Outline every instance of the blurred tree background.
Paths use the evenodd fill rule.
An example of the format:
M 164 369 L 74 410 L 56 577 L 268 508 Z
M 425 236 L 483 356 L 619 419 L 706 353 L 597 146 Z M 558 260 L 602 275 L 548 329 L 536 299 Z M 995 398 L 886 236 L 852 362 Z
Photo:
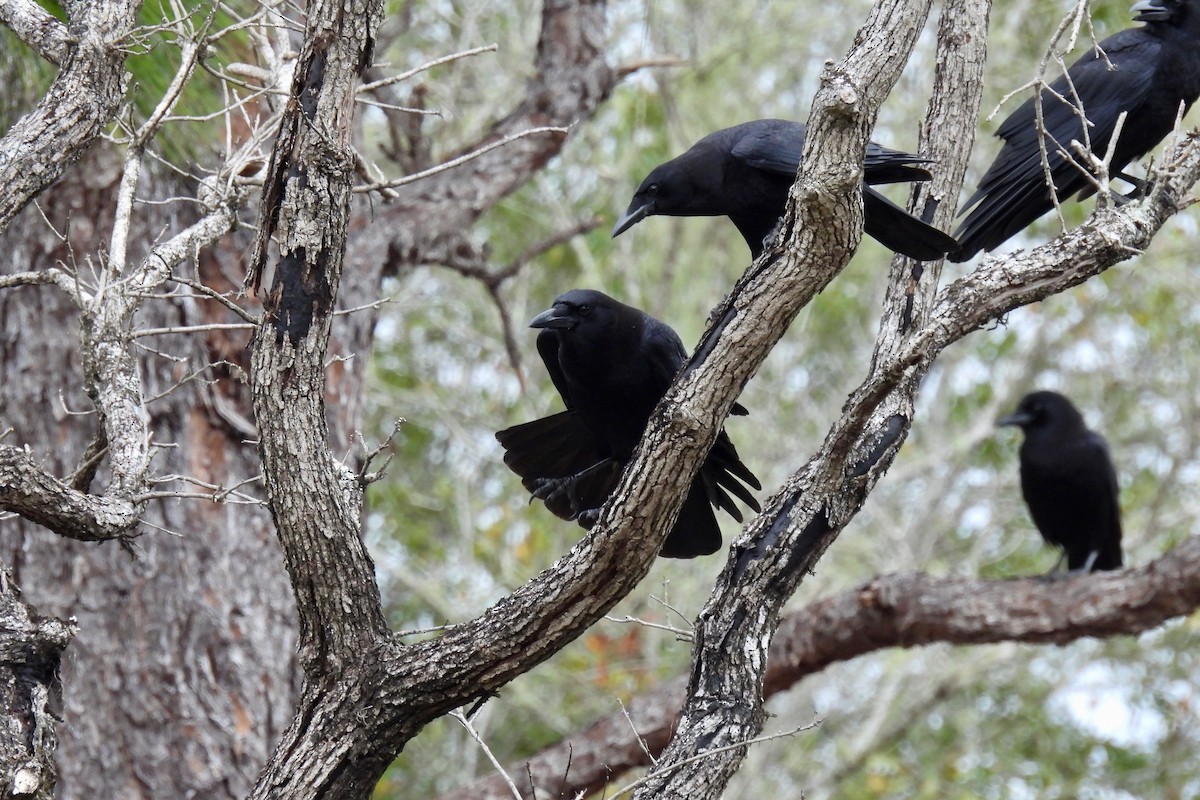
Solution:
M 369 539 L 395 626 L 416 629 L 469 618 L 553 561 L 583 531 L 534 504 L 502 462 L 494 431 L 561 408 L 524 323 L 570 287 L 599 288 L 672 324 L 691 347 L 708 312 L 751 260 L 739 235 L 727 221 L 654 217 L 611 241 L 606 230 L 647 171 L 713 130 L 758 117 L 805 118 L 824 59 L 840 57 L 870 4 L 660 2 L 610 3 L 611 59 L 615 66 L 676 62 L 634 71 L 591 123 L 573 130 L 564 155 L 484 221 L 481 232 L 499 266 L 563 229 L 599 214 L 603 223 L 529 263 L 497 293 L 515 328 L 520 365 L 507 355 L 498 307 L 483 283 L 442 268 L 420 268 L 393 281 L 373 360 L 369 439 L 384 437 L 397 418 L 405 418 L 390 474 L 370 495 Z M 978 332 L 940 358 L 926 384 L 913 431 L 891 471 L 794 600 L 796 607 L 890 571 L 1001 577 L 1045 572 L 1057 556 L 1042 543 L 1019 497 L 1016 432 L 992 428 L 1028 389 L 1052 388 L 1070 395 L 1108 439 L 1120 474 L 1127 563 L 1142 563 L 1186 537 L 1198 513 L 1196 442 L 1200 432 L 1197 290 L 1188 277 L 1199 241 L 1194 213 L 1173 219 L 1147 254 L 1063 295 L 1012 314 L 1002 327 Z M 771 700 L 772 731 L 821 720 L 814 730 L 756 746 L 726 796 L 838 798 L 1199 797 L 1196 623 L 1191 618 L 1132 640 L 1084 641 L 1062 648 L 1004 645 L 883 652 L 831 668 Z M 812 452 L 866 368 L 891 254 L 866 238 L 850 267 L 798 319 L 741 399 L 752 415 L 728 423 L 730 434 L 769 492 Z M 489 702 L 475 724 L 502 763 L 515 763 L 689 667 L 689 644 L 668 631 L 609 620 Z M 537 33 L 538 5 L 530 0 L 503 6 L 469 1 L 406 5 L 387 23 L 406 25 L 401 51 L 386 55 L 400 66 L 495 41 L 500 50 L 439 68 L 425 78 L 428 141 L 448 152 L 520 86 Z M 1021 0 L 994 12 L 982 117 L 1032 76 L 1065 7 Z M 444 719 L 408 747 L 377 791 L 378 798 L 434 796 L 492 767 L 459 724 Z M 648 580 L 613 612 L 683 628 L 696 614 L 723 559 L 660 560 Z M 882 112 L 874 140 L 912 151 L 931 82 L 934 37 L 929 33 Z M 1105 3 L 1092 13 L 1098 39 L 1132 23 L 1123 3 Z M 982 125 L 968 186 L 995 154 L 998 117 Z M 1040 243 L 1058 230 L 1048 217 L 1005 247 Z M 1081 222 L 1090 206 L 1068 205 L 1068 223 Z M 366 116 L 367 151 L 379 121 Z
M 563 155 L 488 217 L 475 232 L 501 266 L 557 233 L 600 216 L 599 226 L 539 255 L 492 294 L 482 282 L 440 266 L 412 270 L 390 281 L 370 367 L 368 443 L 383 440 L 403 417 L 390 472 L 369 491 L 368 539 L 395 628 L 420 629 L 469 619 L 553 561 L 584 532 L 529 501 L 517 477 L 505 468 L 493 432 L 561 408 L 524 323 L 570 287 L 599 288 L 670 323 L 691 346 L 711 309 L 751 260 L 742 239 L 727 221 L 655 217 L 610 241 L 607 229 L 647 171 L 713 130 L 758 117 L 805 118 L 824 60 L 841 56 L 870 5 L 866 0 L 820 5 L 791 2 L 701 3 L 678 0 L 613 0 L 609 5 L 610 62 L 634 70 L 591 122 L 573 129 Z M 977 332 L 939 358 L 925 385 L 912 433 L 892 469 L 792 602 L 798 607 L 886 572 L 913 571 L 998 578 L 1045 572 L 1057 556 L 1042 544 L 1020 498 L 1016 461 L 1019 434 L 992 426 L 1027 390 L 1050 387 L 1070 395 L 1109 442 L 1121 481 L 1127 563 L 1143 563 L 1188 536 L 1200 514 L 1200 358 L 1200 291 L 1189 277 L 1200 241 L 1194 212 L 1173 217 L 1147 253 L 1075 289 L 1010 315 L 1004 326 Z M 1070 798 L 1200 797 L 1197 624 L 1192 617 L 1133 639 L 1085 640 L 1063 648 L 1004 645 L 885 651 L 829 668 L 770 700 L 768 732 L 820 720 L 812 730 L 755 746 L 727 797 Z M 642 586 L 580 640 L 488 701 L 474 724 L 502 763 L 518 762 L 690 667 L 690 643 L 668 631 L 618 620 L 627 616 L 684 629 L 699 610 L 724 559 L 717 556 L 689 561 L 660 560 Z M 849 268 L 801 315 L 740 400 L 752 413 L 726 428 L 768 494 L 814 450 L 867 368 L 891 253 L 866 238 Z M 539 2 L 392 1 L 384 24 L 399 44 L 376 57 L 398 71 L 456 51 L 496 42 L 498 51 L 453 62 L 420 76 L 424 139 L 438 156 L 470 141 L 523 87 L 538 34 Z M 455 721 L 443 718 L 408 746 L 376 791 L 379 798 L 433 797 L 492 769 L 479 747 Z M 1030 78 L 1066 5 L 1015 0 L 994 12 L 982 117 Z M 880 144 L 913 152 L 933 73 L 932 23 L 872 136 Z M 0 67 L 30 84 L 0 95 L 0 128 L 19 112 L 5 100 L 39 92 L 54 74 L 0 40 Z M 1092 10 L 1097 39 L 1131 24 L 1125 3 L 1109 1 Z M 386 166 L 384 118 L 364 113 L 361 150 Z M 997 120 L 983 119 L 968 186 L 995 154 Z M 1005 246 L 1039 244 L 1058 230 L 1048 217 Z M 149 91 L 156 71 L 152 52 L 129 66 Z M 502 314 L 513 324 L 519 362 L 506 348 Z M 1091 204 L 1063 208 L 1071 225 L 1084 219 Z M 972 268 L 950 265 L 943 282 Z

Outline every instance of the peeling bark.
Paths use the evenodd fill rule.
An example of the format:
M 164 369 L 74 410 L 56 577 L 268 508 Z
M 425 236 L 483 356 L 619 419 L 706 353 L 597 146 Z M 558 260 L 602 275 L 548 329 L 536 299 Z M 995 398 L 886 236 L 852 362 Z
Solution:
M 61 688 L 59 670 L 62 654 L 77 632 L 75 621 L 38 617 L 22 599 L 7 570 L 0 570 L 0 707 L 3 711 L 3 733 L 0 737 L 0 796 L 46 800 L 53 798 L 58 775 L 54 757 L 57 746 L 57 723 L 61 708 Z
M 41 485 L 43 500 L 76 502 L 95 479 L 108 482 L 108 495 L 136 504 L 145 500 L 150 437 L 197 445 L 170 462 L 196 458 L 179 473 L 248 474 L 256 463 L 241 439 L 257 431 L 267 494 L 300 619 L 299 660 L 305 683 L 292 721 L 259 777 L 252 797 L 366 797 L 395 754 L 433 718 L 490 694 L 573 640 L 638 583 L 653 561 L 687 488 L 737 395 L 801 308 L 840 272 L 861 237 L 860 155 L 878 109 L 928 13 L 928 3 L 881 2 L 844 63 L 830 68 L 813 112 L 801 171 L 782 237 L 740 280 L 686 371 L 653 416 L 646 438 L 595 528 L 563 559 L 479 617 L 428 641 L 406 647 L 388 630 L 360 530 L 362 479 L 333 460 L 329 442 L 346 442 L 355 425 L 364 358 L 345 371 L 325 369 L 333 310 L 340 295 L 371 298 L 383 273 L 406 265 L 463 259 L 466 227 L 559 152 L 561 137 L 529 137 L 397 192 L 391 207 L 354 236 L 353 261 L 366 265 L 344 288 L 342 266 L 350 218 L 353 159 L 348 147 L 356 82 L 370 61 L 379 0 L 315 3 L 266 184 L 249 284 L 259 289 L 274 263 L 250 366 L 255 425 L 236 412 L 246 393 L 234 387 L 178 395 L 147 413 L 146 396 L 173 379 L 160 365 L 142 384 L 127 338 L 131 308 L 119 294 L 84 297 L 59 281 L 27 278 L 31 263 L 44 271 L 50 257 L 12 258 L 0 303 L 4 351 L 21 351 L 22 364 L 61 364 L 67 379 L 0 388 L 20 409 L 54 408 L 53 389 L 65 386 L 73 405 L 98 415 L 61 421 L 22 413 L 18 437 L 43 444 L 47 457 L 36 465 L 15 448 L 0 449 L 0 469 Z M 111 546 L 98 554 L 57 538 L 49 556 L 36 525 L 13 525 L 14 577 L 31 561 L 55 609 L 81 606 L 106 633 L 90 645 L 103 669 L 78 671 L 73 728 L 93 745 L 91 770 L 72 765 L 78 795 L 102 783 L 112 796 L 176 796 L 192 790 L 237 797 L 289 707 L 293 619 L 261 514 L 222 520 L 228 509 L 138 505 L 131 522 L 156 520 L 187 537 L 154 537 L 144 561 L 128 565 Z M 920 378 L 941 349 L 1010 309 L 1083 281 L 1145 246 L 1200 173 L 1200 142 L 1177 147 L 1174 174 L 1163 174 L 1149 200 L 1097 214 L 1085 227 L 1030 253 L 988 261 L 939 293 L 936 274 L 897 263 L 874 363 L 821 448 L 738 539 L 698 628 L 696 662 L 677 736 L 639 797 L 717 796 L 741 761 L 737 745 L 761 729 L 767 647 L 786 599 L 856 512 L 905 439 Z M 535 72 L 524 100 L 477 144 L 503 140 L 528 127 L 571 123 L 591 115 L 617 79 L 603 60 L 604 3 L 585 0 L 547 1 Z M 897 597 L 884 580 L 856 597 L 881 637 L 912 591 L 936 591 L 918 582 Z M 33 522 L 92 530 L 86 507 L 70 520 L 55 520 L 0 492 L 0 500 Z M 143 289 L 165 280 L 148 261 L 128 270 L 118 247 L 113 275 Z M 82 358 L 64 340 L 29 343 L 24 332 L 52 325 L 71 330 L 81 320 Z M 340 332 L 350 350 L 364 353 L 373 319 L 367 313 Z M 236 271 L 238 247 L 202 259 L 207 279 Z M 179 350 L 237 353 L 232 342 L 178 337 Z M 162 683 L 143 698 L 110 691 L 148 678 Z M 962 162 L 953 165 L 933 190 L 954 197 Z M 978 32 L 986 5 L 952 4 Z M 331 378 L 347 381 L 349 399 L 330 411 Z M 171 302 L 154 313 L 201 316 L 185 302 Z M 736 746 L 711 759 L 687 760 L 721 743 Z M 152 241 L 152 231 L 125 232 L 123 241 Z M 165 692 L 181 701 L 168 710 L 153 705 Z M 965 63 L 981 52 L 968 46 L 952 60 Z M 137 630 L 130 643 L 115 632 L 131 622 Z M 15 291 L 35 298 L 24 305 L 7 299 Z M 136 184 L 136 162 L 122 170 Z

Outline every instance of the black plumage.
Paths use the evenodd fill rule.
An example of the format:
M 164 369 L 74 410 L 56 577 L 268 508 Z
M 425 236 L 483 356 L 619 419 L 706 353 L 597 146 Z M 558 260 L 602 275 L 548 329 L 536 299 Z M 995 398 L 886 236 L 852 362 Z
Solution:
M 1036 526 L 1049 544 L 1062 548 L 1069 570 L 1113 570 L 1122 567 L 1121 532 L 1117 477 L 1104 439 L 1086 426 L 1080 413 L 1067 397 L 1054 392 L 1038 391 L 1024 396 L 1014 413 L 997 421 L 997 425 L 1016 425 L 1024 431 L 1024 438 L 1019 454 L 1022 492 Z
M 806 134 L 805 124 L 775 119 L 764 119 L 745 123 L 707 135 L 681 155 L 655 168 L 642 182 L 626 212 L 617 221 L 611 234 L 615 237 L 647 216 L 728 216 L 742 234 L 756 259 L 785 211 L 789 190 L 795 181 Z M 864 160 L 864 231 L 888 248 L 919 260 L 937 260 L 958 245 L 953 238 L 916 218 L 874 190 L 869 185 L 930 180 L 926 159 L 871 143 L 867 145 Z
M 597 513 L 614 489 L 642 436 L 653 409 L 663 397 L 686 356 L 685 346 L 672 328 L 640 310 L 593 290 L 573 290 L 556 298 L 552 307 L 529 323 L 539 329 L 537 348 L 567 411 L 500 431 L 496 436 L 506 451 L 503 462 L 521 477 L 524 486 L 558 516 L 591 528 Z M 712 507 L 722 508 L 740 522 L 743 518 L 731 494 L 756 511 L 760 508 L 747 486 L 760 489 L 759 481 L 741 461 L 727 434 L 722 430 L 691 486 L 679 516 L 659 553 L 666 557 L 687 558 L 714 553 L 721 545 L 721 535 Z M 745 414 L 743 407 L 735 405 L 732 413 Z
M 1060 202 L 1077 195 L 1081 200 L 1095 193 L 1091 176 L 1076 163 L 1080 158 L 1071 148 L 1071 140 L 1087 143 L 1099 159 L 1105 156 L 1121 113 L 1127 112 L 1109 167 L 1110 177 L 1120 177 L 1140 186 L 1142 182 L 1123 174 L 1124 167 L 1153 149 L 1173 128 L 1181 105 L 1189 109 L 1200 94 L 1200 17 L 1195 0 L 1141 0 L 1130 9 L 1144 26 L 1127 29 L 1101 41 L 1098 49 L 1083 56 L 1040 94 L 1048 162 Z M 1053 208 L 1039 146 L 1034 98 L 1030 97 L 1001 124 L 996 134 L 1005 143 L 972 196 L 961 208 L 967 215 L 956 232 L 960 247 L 949 259 L 963 262 L 982 250 L 992 250 Z M 1089 123 L 1086 136 L 1077 106 L 1082 105 Z

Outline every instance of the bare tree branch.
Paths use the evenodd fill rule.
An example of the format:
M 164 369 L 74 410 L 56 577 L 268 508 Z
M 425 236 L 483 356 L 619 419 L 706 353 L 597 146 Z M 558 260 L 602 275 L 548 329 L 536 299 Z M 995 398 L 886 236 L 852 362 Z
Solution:
M 15 214 L 60 176 L 98 136 L 115 115 L 125 91 L 124 42 L 136 23 L 138 0 L 106 0 L 102 2 L 75 3 L 69 6 L 74 41 L 63 63 L 62 70 L 37 108 L 17 122 L 0 141 L 0 229 L 6 226 Z
M 236 222 L 236 212 L 250 192 L 233 181 L 219 182 L 203 187 L 207 215 L 152 249 L 148 257 L 132 267 L 127 264 L 128 237 L 144 152 L 145 138 L 133 140 L 127 153 L 108 256 L 102 264 L 97 285 L 88 293 L 67 272 L 50 269 L 36 282 L 28 272 L 7 278 L 1 288 L 35 282 L 54 283 L 69 293 L 80 309 L 84 324 L 82 350 L 86 386 L 99 414 L 112 479 L 104 497 L 87 495 L 41 471 L 24 451 L 7 448 L 4 463 L 16 483 L 5 484 L 9 490 L 0 495 L 0 509 L 12 511 L 69 537 L 95 541 L 130 533 L 137 526 L 147 499 L 152 448 L 143 386 L 129 329 L 134 314 L 147 293 L 170 279 L 173 267 L 229 231 Z M 190 39 L 176 80 L 140 134 L 148 138 L 178 98 L 183 78 L 194 67 L 197 46 Z M 83 474 L 91 476 L 100 455 Z
M 784 617 L 772 642 L 762 692 L 765 699 L 795 686 L 799 681 L 832 665 L 887 648 L 909 648 L 938 643 L 962 645 L 1010 641 L 1061 646 L 1081 638 L 1135 635 L 1200 609 L 1200 536 L 1189 538 L 1176 549 L 1141 567 L 1050 581 L 1040 578 L 993 580 L 912 573 L 881 576 Z M 518 787 L 527 798 L 596 791 L 628 769 L 651 765 L 637 737 L 629 730 L 630 720 L 656 757 L 677 723 L 687 684 L 681 678 L 627 702 L 628 716 L 616 711 L 519 765 L 508 765 L 509 774 L 527 773 L 531 779 Z M 490 774 L 442 796 L 438 800 L 503 800 L 511 796 L 506 784 Z
M 897 347 L 883 349 L 869 376 L 848 400 L 819 452 L 786 482 L 736 543 L 697 625 L 696 661 L 680 726 L 657 767 L 665 776 L 648 784 L 636 796 L 653 798 L 709 796 L 720 792 L 740 764 L 745 750 L 730 751 L 666 775 L 672 764 L 704 749 L 744 740 L 762 728 L 761 688 L 767 647 L 782 604 L 861 507 L 866 496 L 893 459 L 911 422 L 911 415 L 894 410 L 911 404 L 926 370 L 943 348 L 1014 307 L 1065 289 L 1140 251 L 1169 215 L 1180 209 L 1179 197 L 1196 181 L 1192 161 L 1200 146 L 1179 147 L 1171 158 L 1174 174 L 1169 192 L 1122 211 L 1102 210 L 1087 225 L 1026 256 L 990 260 L 944 292 L 927 327 L 913 332 Z M 830 219 L 826 210 L 850 188 L 827 178 L 842 169 L 836 154 L 860 154 L 866 138 L 858 127 L 851 138 L 840 133 L 880 101 L 881 79 L 894 79 L 912 37 L 928 6 L 883 3 L 877 4 L 850 54 L 826 79 L 810 117 L 801 177 L 793 191 L 796 208 L 785 217 L 783 229 L 794 238 L 784 252 L 769 247 L 718 311 L 693 360 L 665 401 L 670 409 L 697 413 L 709 425 L 723 418 L 736 391 L 761 360 L 758 348 L 773 341 L 763 328 L 774 327 L 795 298 L 800 299 L 840 258 L 836 233 L 846 217 Z M 633 480 L 670 485 L 668 471 L 690 475 L 691 462 L 663 445 L 671 428 L 656 416 L 611 505 L 620 507 Z M 710 421 L 705 411 L 679 402 L 683 396 L 708 398 L 720 416 Z M 799 281 L 790 273 L 796 259 L 806 264 Z M 986 4 L 976 4 L 973 16 L 983 17 Z M 818 169 L 809 160 L 832 162 Z M 899 329 L 898 320 L 882 328 Z
M 908 423 L 901 414 L 889 414 L 878 427 L 867 428 L 886 393 L 882 390 L 857 404 L 853 396 L 819 452 L 772 497 L 731 548 L 730 556 L 698 621 L 688 700 L 672 741 L 635 798 L 683 798 L 719 795 L 745 758 L 746 748 L 728 749 L 711 758 L 689 761 L 700 752 L 751 739 L 762 730 L 761 682 L 769 644 L 782 605 L 859 507 L 902 441 Z M 665 400 L 674 409 L 684 391 L 689 398 L 708 398 L 702 409 L 684 406 L 703 421 L 702 430 L 715 430 L 737 396 L 801 308 L 845 267 L 862 234 L 861 160 L 877 111 L 898 77 L 929 14 L 929 2 L 877 2 L 844 60 L 827 66 L 811 112 L 799 175 L 775 243 L 763 253 L 716 312 L 692 359 Z M 624 478 L 645 469 L 647 483 L 670 481 L 651 460 L 665 459 L 659 443 L 671 433 L 653 417 L 640 451 Z M 892 390 L 917 362 L 896 369 L 887 388 Z M 671 463 L 672 471 L 691 475 L 691 461 Z M 614 503 L 624 500 L 625 480 Z
M 8 275 L 0 276 L 0 289 L 6 289 L 24 286 L 41 285 L 54 285 L 66 292 L 78 303 L 79 299 L 76 292 L 76 286 L 72 277 L 62 270 L 52 269 L 47 271 L 14 273 Z
M 104 541 L 130 535 L 140 516 L 139 506 L 130 500 L 116 496 L 97 496 L 84 493 L 44 472 L 24 449 L 0 444 L 0 509 L 14 512 L 63 536 L 83 541 Z
M 380 182 L 355 187 L 355 192 L 371 192 L 397 188 L 414 183 L 457 168 L 480 158 L 490 153 L 527 137 L 547 134 L 564 139 L 568 132 L 567 128 L 559 126 L 542 126 L 515 132 L 500 139 L 480 146 L 479 148 L 455 157 L 441 164 L 413 174 Z
M 61 65 L 67 57 L 71 44 L 67 29 L 62 23 L 33 0 L 9 0 L 0 6 L 0 22 L 7 26 L 26 44 L 37 52 L 41 57 L 54 64 Z
M 369 229 L 356 230 L 350 244 L 352 261 L 358 252 L 389 253 L 388 272 L 426 263 L 448 263 L 456 252 L 474 249 L 464 234 L 479 217 L 525 182 L 563 148 L 569 136 L 538 136 L 518 139 L 501 149 L 490 151 L 469 163 L 399 189 L 399 198 L 376 214 L 377 220 Z M 598 0 L 547 0 L 543 3 L 540 35 L 534 69 L 524 94 L 516 106 L 478 139 L 462 148 L 462 153 L 449 155 L 447 161 L 533 128 L 574 126 L 588 121 L 617 84 L 618 77 L 606 61 L 606 4 Z

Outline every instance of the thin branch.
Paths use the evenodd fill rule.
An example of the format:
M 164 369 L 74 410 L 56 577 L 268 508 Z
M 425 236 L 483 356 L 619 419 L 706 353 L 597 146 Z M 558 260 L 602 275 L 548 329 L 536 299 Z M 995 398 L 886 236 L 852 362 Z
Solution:
M 630 730 L 633 734 L 638 745 L 642 752 L 645 756 L 649 764 L 655 765 L 657 760 L 650 750 L 645 739 L 639 732 L 624 703 L 618 698 L 621 713 L 628 724 Z
M 351 308 L 338 310 L 334 312 L 334 316 L 344 316 L 362 312 L 368 310 L 378 310 L 388 304 L 396 302 L 394 295 L 378 299 L 374 301 Z
M 238 305 L 223 294 L 200 282 L 176 276 L 171 276 L 167 280 L 187 286 L 203 295 L 220 303 L 248 323 L 255 325 L 261 323 L 259 317 Z
M 146 399 L 146 404 L 150 405 L 168 396 L 186 384 L 198 380 L 204 373 L 217 367 L 225 367 L 235 371 L 240 366 L 225 360 L 219 360 L 200 367 L 176 381 L 159 393 Z M 162 356 L 185 363 L 188 359 L 184 357 L 177 358 L 153 351 Z M 210 386 L 217 380 L 205 380 L 203 385 Z
M 136 339 L 151 336 L 182 334 L 216 331 L 243 330 L 254 330 L 256 326 L 254 323 L 213 323 L 198 325 L 140 329 L 129 334 L 129 339 Z
M 61 289 L 77 302 L 79 297 L 72 277 L 59 269 L 47 269 L 49 270 L 23 272 L 0 276 L 0 290 L 24 286 L 45 285 L 53 285 Z
M 684 66 L 690 63 L 687 58 L 671 55 L 642 59 L 623 64 L 616 68 L 617 79 L 623 79 L 634 73 L 647 68 L 656 68 Z
M 194 37 L 185 38 L 180 48 L 180 64 L 171 83 L 148 118 L 133 136 L 132 149 L 142 150 L 157 133 L 163 122 L 170 114 L 187 84 L 190 80 L 204 50 L 209 45 L 203 38 L 203 29 L 207 28 L 216 12 L 213 7 L 201 31 Z
M 749 747 L 754 744 L 785 738 L 789 738 L 802 732 L 815 729 L 821 724 L 821 719 L 814 719 L 812 722 L 787 730 L 765 735 L 758 736 L 741 741 L 709 749 L 673 763 L 662 768 L 661 773 L 668 774 L 686 765 L 712 757 L 718 754 Z M 612 796 L 614 800 L 633 791 L 649 782 L 653 776 L 648 775 L 617 790 Z
M 497 309 L 500 318 L 503 338 L 507 355 L 510 363 L 516 375 L 522 392 L 527 388 L 521 366 L 520 350 L 516 337 L 516 331 L 507 307 L 500 296 L 498 287 L 489 284 L 486 288 L 490 297 Z
M 1134 636 L 1200 609 L 1200 536 L 1192 536 L 1170 552 L 1146 564 L 1121 571 L 1077 575 L 1051 582 L 1038 577 L 995 580 L 914 573 L 885 575 L 813 603 L 784 617 L 772 641 L 762 692 L 765 699 L 793 688 L 802 680 L 832 665 L 891 648 L 911 648 L 936 644 L 961 645 L 1006 642 L 1062 646 L 1085 637 Z M 622 733 L 638 718 L 637 735 L 649 742 L 664 742 L 673 726 L 687 681 L 680 678 L 629 701 L 629 712 L 613 713 L 525 760 L 537 784 L 560 774 L 569 749 L 588 748 L 587 765 L 574 771 L 564 793 L 594 788 L 625 770 L 649 764 L 637 740 Z M 501 794 L 490 777 L 479 779 L 442 796 L 441 800 L 493 800 Z M 649 749 L 657 757 L 661 745 Z
M 414 68 L 378 81 L 361 85 L 357 90 L 357 94 L 364 94 L 372 92 L 380 88 L 404 81 L 416 75 L 447 63 L 488 52 L 495 52 L 499 49 L 497 44 L 491 44 L 470 49 L 438 58 Z
M 691 630 L 679 628 L 666 624 L 652 622 L 628 615 L 620 618 L 607 615 L 603 618 L 610 622 L 621 624 L 636 624 L 643 627 L 665 631 L 674 634 L 682 640 L 687 641 L 691 641 L 694 635 Z
M 542 126 L 528 129 L 506 136 L 501 139 L 482 146 L 477 149 L 436 166 L 404 177 L 385 182 L 355 186 L 353 192 L 360 193 L 379 191 L 386 188 L 396 188 L 451 170 L 504 146 L 527 137 L 544 134 L 552 134 L 566 136 L 569 131 L 568 127 L 552 126 Z
M 457 720 L 480 747 L 494 768 L 501 776 L 510 789 L 515 800 L 522 800 L 522 796 L 512 779 L 504 769 L 478 732 L 460 709 L 456 709 L 448 715 Z

